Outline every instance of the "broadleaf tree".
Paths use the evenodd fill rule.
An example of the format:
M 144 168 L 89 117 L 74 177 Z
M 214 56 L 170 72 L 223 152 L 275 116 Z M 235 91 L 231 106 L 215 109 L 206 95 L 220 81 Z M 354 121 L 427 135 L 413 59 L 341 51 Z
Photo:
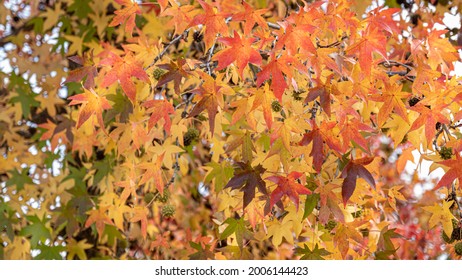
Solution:
M 101 0 L 4 0 L 0 8 L 0 259 L 416 259 L 461 258 L 461 225 L 462 79 L 460 75 L 462 36 L 461 24 L 448 19 L 460 18 L 462 1 L 410 0 L 364 1 L 341 0 L 301 1 L 297 0 Z

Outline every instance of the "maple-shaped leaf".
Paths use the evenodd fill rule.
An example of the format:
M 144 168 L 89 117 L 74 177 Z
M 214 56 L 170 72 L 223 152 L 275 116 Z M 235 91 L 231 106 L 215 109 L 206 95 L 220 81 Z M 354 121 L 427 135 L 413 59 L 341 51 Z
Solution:
M 364 137 L 360 132 L 361 131 L 372 132 L 374 129 L 367 125 L 361 122 L 356 119 L 350 119 L 343 124 L 340 132 L 342 136 L 344 145 L 342 149 L 347 150 L 351 141 L 357 144 L 366 151 L 370 150 L 369 149 L 369 145 L 367 141 Z
M 209 50 L 212 46 L 218 33 L 224 36 L 228 35 L 228 28 L 226 24 L 225 18 L 227 17 L 227 14 L 221 13 L 217 13 L 215 9 L 210 5 L 201 0 L 198 0 L 199 4 L 203 7 L 205 13 L 195 16 L 188 26 L 189 27 L 195 26 L 200 24 L 204 25 L 205 31 L 204 35 L 204 39 L 206 50 Z
M 85 228 L 87 228 L 93 224 L 96 224 L 96 229 L 98 233 L 99 236 L 101 237 L 103 233 L 105 225 L 114 225 L 113 221 L 108 217 L 106 213 L 109 207 L 110 206 L 101 206 L 97 209 L 93 209 L 88 212 L 89 216 L 85 223 Z
M 112 52 L 108 52 L 107 57 L 101 60 L 99 64 L 111 67 L 107 73 L 106 73 L 100 86 L 103 87 L 107 87 L 113 84 L 114 82 L 119 81 L 122 88 L 124 92 L 131 101 L 135 104 L 136 98 L 136 87 L 133 81 L 132 82 L 132 77 L 135 77 L 145 82 L 149 82 L 149 78 L 142 66 L 142 63 L 138 61 L 129 53 L 123 57 L 123 58 L 119 56 Z
M 178 58 L 177 62 L 172 61 L 168 64 L 163 64 L 157 65 L 157 67 L 168 71 L 168 72 L 162 75 L 159 79 L 156 87 L 160 87 L 166 84 L 171 81 L 175 82 L 174 83 L 174 89 L 176 94 L 180 94 L 180 86 L 182 78 L 186 78 L 190 76 L 189 71 L 185 68 L 186 60 L 182 58 Z
M 295 26 L 287 22 L 281 22 L 278 24 L 284 28 L 279 30 L 278 39 L 275 48 L 277 50 L 287 49 L 288 53 L 291 55 L 295 55 L 300 52 L 303 53 L 307 53 L 311 54 L 316 53 L 316 49 L 312 41 L 311 42 L 310 34 L 316 30 L 316 26 L 306 24 L 302 24 Z
M 228 37 L 220 38 L 217 40 L 225 45 L 231 47 L 220 51 L 214 55 L 213 59 L 218 61 L 218 65 L 216 70 L 219 71 L 223 69 L 235 61 L 237 65 L 239 74 L 242 79 L 243 77 L 243 71 L 247 64 L 250 63 L 257 65 L 261 65 L 262 60 L 261 56 L 257 50 L 250 46 L 257 40 L 254 38 L 241 38 L 239 34 L 234 30 L 234 37 Z
M 293 58 L 284 55 L 276 59 L 274 52 L 271 57 L 271 61 L 266 65 L 262 69 L 257 75 L 257 85 L 260 87 L 263 83 L 265 81 L 272 78 L 271 84 L 271 88 L 273 91 L 276 98 L 282 103 L 282 96 L 285 90 L 289 86 L 286 82 L 283 74 L 285 74 L 289 79 L 292 75 L 292 71 L 289 65 L 293 60 Z
M 375 28 L 369 28 L 362 32 L 362 36 L 358 36 L 359 40 L 349 47 L 346 51 L 347 54 L 357 53 L 358 60 L 361 68 L 365 75 L 370 75 L 372 66 L 373 56 L 374 52 L 381 54 L 383 58 L 386 58 L 387 56 L 386 48 L 387 42 L 386 36 L 382 32 Z
M 420 115 L 413 123 L 409 130 L 409 132 L 417 129 L 425 125 L 425 136 L 427 140 L 427 143 L 431 143 L 435 135 L 435 127 L 438 122 L 441 124 L 449 124 L 449 119 L 441 113 L 446 106 L 445 104 L 439 106 L 435 106 L 431 109 L 424 105 L 424 104 L 420 102 L 411 108 L 411 110 L 415 111 L 420 113 Z
M 214 132 L 215 121 L 215 117 L 218 111 L 218 107 L 224 108 L 223 94 L 222 90 L 226 90 L 223 87 L 218 85 L 214 78 L 207 74 L 203 72 L 198 72 L 199 76 L 205 81 L 199 88 L 192 91 L 190 91 L 196 95 L 194 99 L 199 99 L 198 103 L 194 107 L 189 114 L 189 117 L 194 117 L 200 114 L 202 111 L 207 110 L 208 115 L 209 119 L 209 124 L 212 136 Z
M 171 122 L 169 113 L 170 114 L 175 112 L 174 108 L 171 103 L 166 100 L 150 100 L 143 103 L 144 107 L 148 108 L 148 112 L 152 113 L 148 122 L 148 130 L 151 130 L 158 121 L 162 118 L 164 119 L 164 128 L 167 133 L 167 135 L 170 134 Z
M 313 249 L 314 250 L 310 250 L 308 246 L 304 243 L 304 248 L 300 248 L 300 247 L 295 249 L 295 254 L 298 255 L 302 255 L 301 260 L 324 260 L 324 258 L 323 257 L 332 254 L 323 248 L 319 248 L 318 244 L 317 243 Z
M 135 20 L 137 14 L 141 14 L 141 10 L 137 2 L 132 0 L 115 0 L 115 2 L 125 7 L 121 9 L 116 11 L 115 12 L 116 16 L 114 17 L 112 21 L 109 25 L 109 27 L 119 26 L 125 22 L 125 31 L 131 36 L 134 28 L 136 25 Z
M 72 238 L 69 238 L 66 240 L 68 252 L 67 259 L 70 260 L 74 259 L 74 256 L 76 256 L 81 260 L 86 260 L 87 258 L 87 254 L 86 256 L 85 250 L 92 248 L 94 246 L 91 244 L 87 243 L 87 240 L 85 239 L 78 241 Z
M 82 57 L 78 56 L 74 56 L 67 58 L 75 63 L 82 66 L 70 71 L 64 83 L 73 82 L 81 82 L 86 77 L 85 81 L 83 85 L 86 89 L 94 88 L 95 84 L 94 79 L 98 74 L 97 69 L 92 60 L 92 58 L 88 59 L 86 56 Z M 92 57 L 92 52 L 91 55 Z
M 150 179 L 154 179 L 154 183 L 156 187 L 160 194 L 163 194 L 164 184 L 164 182 L 162 178 L 162 165 L 164 157 L 164 154 L 158 155 L 156 160 L 152 162 L 143 162 L 137 165 L 137 169 L 138 168 L 146 170 L 141 179 L 139 183 L 141 185 L 149 181 Z
M 264 87 L 254 90 L 255 98 L 253 102 L 252 107 L 249 111 L 254 111 L 257 107 L 262 107 L 264 119 L 268 129 L 272 129 L 273 118 L 271 104 L 274 97 L 274 95 L 267 83 Z
M 238 189 L 244 193 L 243 202 L 243 209 L 255 198 L 255 188 L 258 188 L 259 191 L 267 196 L 266 184 L 261 177 L 261 174 L 266 171 L 260 164 L 254 168 L 248 163 L 240 162 L 235 163 L 238 167 L 233 178 L 228 182 L 224 188 Z
M 287 177 L 281 176 L 270 176 L 265 179 L 277 184 L 277 188 L 271 193 L 270 204 L 271 209 L 285 194 L 289 197 L 295 205 L 297 210 L 299 205 L 299 195 L 304 194 L 311 194 L 310 190 L 301 184 L 296 181 L 299 178 L 304 174 L 293 170 Z
M 432 206 L 421 207 L 426 211 L 432 213 L 432 214 L 429 220 L 429 227 L 432 228 L 436 226 L 437 224 L 441 223 L 443 228 L 444 232 L 447 236 L 451 236 L 453 231 L 453 225 L 452 220 L 455 218 L 450 209 L 454 201 L 449 201 L 443 200 L 441 205 L 438 203 L 436 203 Z
M 186 29 L 196 13 L 197 13 L 197 9 L 191 5 L 183 5 L 179 6 L 175 1 L 171 1 L 171 7 L 166 8 L 161 14 L 161 16 L 170 16 L 173 18 L 166 25 L 174 25 L 175 29 L 175 35 L 182 34 Z
M 132 211 L 133 215 L 130 220 L 130 222 L 138 222 L 138 220 L 141 224 L 141 231 L 143 238 L 146 238 L 147 234 L 147 217 L 149 213 L 149 209 L 143 206 L 136 206 Z
M 39 241 L 44 243 L 48 239 L 52 237 L 50 231 L 49 226 L 47 226 L 49 219 L 44 216 L 41 220 L 37 215 L 32 216 L 26 216 L 27 221 L 31 223 L 25 227 L 18 233 L 22 236 L 30 236 L 31 240 L 30 241 L 33 248 L 38 245 Z
M 248 230 L 246 224 L 246 222 L 242 217 L 238 219 L 233 218 L 229 218 L 224 221 L 223 224 L 228 224 L 228 225 L 225 230 L 221 233 L 220 238 L 222 240 L 226 239 L 234 233 L 235 235 L 236 241 L 238 245 L 240 250 L 242 251 L 244 244 L 244 239 L 248 239 L 249 240 L 253 238 L 252 233 Z
M 446 72 L 446 70 L 453 68 L 452 63 L 459 60 L 459 56 L 456 49 L 454 47 L 447 38 L 441 38 L 441 34 L 442 35 L 448 32 L 448 30 L 433 30 L 429 34 L 427 39 L 428 47 L 428 63 L 432 70 L 436 70 L 439 64 L 443 67 L 443 71 Z
M 390 80 L 386 85 L 381 95 L 375 95 L 371 96 L 371 100 L 385 103 L 381 107 L 378 116 L 378 125 L 382 126 L 389 117 L 393 111 L 409 124 L 407 110 L 403 101 L 408 98 L 411 94 L 410 93 L 401 91 L 403 86 L 402 84 L 398 84 L 399 76 L 393 76 Z
M 83 104 L 79 109 L 79 115 L 77 125 L 77 129 L 92 116 L 95 115 L 97 119 L 98 123 L 103 130 L 105 129 L 103 120 L 102 116 L 103 110 L 107 110 L 112 108 L 107 99 L 103 96 L 98 95 L 93 89 L 88 90 L 84 88 L 84 93 L 67 98 L 72 100 L 68 105 L 74 105 Z
M 233 21 L 245 21 L 244 28 L 244 35 L 248 35 L 255 25 L 255 24 L 259 25 L 263 29 L 267 28 L 267 24 L 265 19 L 261 16 L 266 13 L 270 9 L 264 9 L 254 10 L 254 8 L 246 2 L 242 0 L 242 6 L 243 4 L 245 10 L 234 15 L 233 16 Z
M 345 179 L 342 184 L 342 199 L 345 206 L 347 202 L 352 195 L 356 187 L 357 177 L 361 177 L 371 186 L 375 188 L 376 184 L 374 179 L 370 172 L 363 166 L 369 164 L 375 159 L 372 157 L 367 157 L 355 160 L 351 160 L 345 167 L 342 172 L 341 177 Z
M 325 158 L 324 142 L 332 149 L 340 153 L 343 152 L 342 146 L 340 142 L 337 137 L 332 134 L 332 129 L 338 124 L 335 122 L 322 122 L 319 128 L 313 120 L 312 122 L 313 129 L 309 132 L 304 134 L 303 138 L 298 145 L 305 146 L 313 142 L 312 146 L 312 150 L 309 156 L 313 157 L 313 162 L 314 168 L 317 172 L 321 172 L 322 165 Z
M 377 7 L 376 9 L 372 10 L 368 13 L 368 17 L 364 19 L 364 23 L 368 22 L 368 28 L 371 28 L 387 32 L 391 35 L 394 34 L 399 34 L 400 30 L 397 24 L 398 22 L 392 18 L 397 13 L 401 12 L 401 8 L 391 8 L 385 9 L 382 7 Z
M 450 186 L 453 182 L 455 179 L 459 179 L 459 188 L 461 188 L 462 182 L 462 160 L 459 153 L 456 153 L 456 159 L 452 159 L 446 160 L 439 162 L 439 164 L 449 167 L 449 169 L 443 176 L 440 180 L 437 185 L 434 189 L 435 190 L 445 186 Z
M 310 89 L 306 98 L 304 102 L 305 104 L 314 100 L 319 97 L 320 99 L 320 106 L 329 117 L 331 114 L 331 93 L 327 90 L 325 86 L 317 86 L 319 87 L 312 88 Z

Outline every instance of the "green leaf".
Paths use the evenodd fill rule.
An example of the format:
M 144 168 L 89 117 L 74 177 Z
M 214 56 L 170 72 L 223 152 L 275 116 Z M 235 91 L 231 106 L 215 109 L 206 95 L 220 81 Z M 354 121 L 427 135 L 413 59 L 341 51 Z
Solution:
M 307 218 L 312 212 L 316 206 L 320 198 L 320 195 L 318 194 L 310 194 L 312 195 L 307 195 L 307 197 L 305 203 L 305 207 L 303 217 L 303 219 Z
M 6 183 L 6 186 L 16 186 L 16 189 L 18 192 L 24 189 L 24 186 L 27 184 L 33 185 L 32 177 L 31 179 L 29 176 L 29 170 L 28 168 L 24 168 L 21 172 L 20 174 L 19 171 L 15 169 L 14 170 L 9 172 L 11 177 L 10 178 Z
M 210 251 L 211 246 L 206 244 L 204 249 L 201 244 L 190 241 L 189 243 L 192 248 L 198 251 L 188 256 L 190 260 L 201 260 L 214 259 L 214 255 L 212 251 Z
M 94 169 L 96 170 L 93 181 L 93 185 L 98 185 L 102 180 L 105 177 L 109 174 L 112 169 L 111 166 L 111 162 L 113 162 L 113 157 L 106 155 L 104 159 L 100 161 L 96 161 L 94 164 Z
M 323 256 L 326 256 L 332 254 L 323 248 L 321 250 L 316 243 L 314 250 L 310 250 L 306 244 L 304 244 L 304 248 L 296 248 L 295 253 L 297 255 L 302 255 L 301 260 L 324 260 Z
M 29 225 L 25 227 L 20 231 L 20 235 L 27 237 L 31 236 L 30 242 L 32 247 L 37 247 L 39 241 L 41 241 L 43 244 L 46 240 L 51 238 L 51 234 L 47 226 L 46 225 L 49 219 L 48 220 L 45 216 L 41 221 L 38 216 L 34 215 L 36 216 L 27 216 L 26 218 L 30 223 Z
M 64 251 L 65 251 L 65 247 L 61 245 L 57 246 L 52 246 L 40 245 L 36 248 L 40 250 L 40 254 L 35 257 L 34 259 L 39 260 L 62 260 L 63 258 L 60 253 Z
M 0 231 L 5 231 L 10 241 L 13 241 L 15 236 L 13 228 L 13 224 L 15 224 L 17 220 L 15 217 L 15 211 L 8 206 L 8 204 L 2 201 L 1 200 L 0 205 Z
M 253 238 L 252 233 L 248 230 L 245 222 L 242 217 L 239 219 L 229 218 L 223 222 L 225 223 L 223 224 L 228 224 L 228 227 L 224 230 L 220 236 L 221 240 L 225 239 L 232 235 L 234 233 L 236 237 L 236 240 L 240 249 L 242 251 L 244 240 L 244 238 L 248 239 L 252 239 Z
M 230 181 L 229 180 L 233 175 L 234 170 L 233 168 L 228 162 L 224 161 L 220 163 L 217 163 L 212 161 L 206 165 L 212 167 L 212 171 L 206 176 L 205 181 L 206 182 L 211 182 L 214 178 L 215 180 L 215 190 L 216 192 L 220 192 L 223 188 L 226 182 Z

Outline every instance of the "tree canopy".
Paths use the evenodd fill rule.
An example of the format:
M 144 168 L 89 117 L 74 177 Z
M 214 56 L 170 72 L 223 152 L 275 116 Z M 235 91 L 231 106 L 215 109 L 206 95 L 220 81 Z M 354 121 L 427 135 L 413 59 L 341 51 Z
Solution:
M 313 1 L 279 0 L 145 0 L 5 0 L 0 6 L 0 259 L 416 259 L 459 258 L 462 253 L 462 211 L 460 204 L 462 176 L 462 78 L 455 71 L 461 64 L 460 0 Z

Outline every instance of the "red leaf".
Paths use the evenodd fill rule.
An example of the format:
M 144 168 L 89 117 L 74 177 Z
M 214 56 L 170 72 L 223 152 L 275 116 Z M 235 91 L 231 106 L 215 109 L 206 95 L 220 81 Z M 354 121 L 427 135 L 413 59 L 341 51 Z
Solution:
M 274 182 L 279 186 L 271 193 L 270 204 L 271 209 L 285 194 L 289 197 L 295 205 L 298 211 L 299 201 L 299 194 L 311 194 L 311 191 L 304 186 L 297 182 L 295 180 L 301 177 L 303 174 L 298 172 L 292 171 L 287 177 L 279 176 L 271 176 L 265 179 Z
M 309 132 L 304 134 L 304 136 L 299 143 L 299 145 L 305 146 L 313 142 L 311 154 L 309 155 L 313 157 L 313 164 L 317 172 L 320 172 L 325 157 L 324 146 L 324 141 L 333 150 L 341 153 L 343 150 L 341 145 L 338 139 L 332 133 L 332 129 L 336 126 L 337 122 L 325 122 L 321 123 L 321 127 L 318 127 L 314 121 L 312 123 L 313 129 Z
M 168 135 L 169 133 L 170 135 L 171 122 L 169 114 L 175 113 L 173 105 L 168 102 L 169 101 L 163 100 L 151 100 L 144 102 L 144 106 L 150 109 L 147 111 L 152 113 L 148 123 L 148 130 L 151 130 L 158 121 L 162 118 L 163 118 L 165 122 L 164 124 L 164 128 Z
M 108 57 L 102 60 L 101 60 L 100 64 L 103 65 L 110 66 L 110 70 L 105 75 L 101 84 L 101 87 L 107 87 L 113 84 L 114 82 L 119 81 L 121 85 L 123 90 L 129 99 L 134 103 L 136 100 L 136 86 L 130 77 L 135 77 L 145 82 L 149 82 L 149 78 L 144 70 L 141 63 L 135 60 L 135 58 L 130 54 L 128 54 L 123 58 L 111 52 L 107 52 Z
M 240 77 L 243 78 L 243 71 L 246 66 L 249 62 L 256 65 L 261 65 L 262 59 L 258 51 L 251 47 L 252 43 L 257 40 L 253 38 L 241 38 L 239 34 L 234 30 L 234 37 L 219 38 L 218 41 L 231 47 L 220 51 L 212 58 L 218 61 L 218 66 L 216 70 L 219 71 L 223 69 L 235 61 L 236 61 Z
M 261 27 L 263 28 L 267 28 L 267 24 L 265 19 L 261 16 L 268 11 L 270 10 L 266 9 L 254 10 L 253 7 L 244 1 L 242 3 L 245 9 L 245 11 L 233 15 L 233 20 L 238 21 L 245 21 L 244 30 L 244 35 L 248 35 L 253 28 L 255 24 L 257 24 Z
M 225 19 L 227 15 L 223 13 L 216 13 L 213 7 L 201 0 L 198 0 L 199 3 L 205 11 L 205 14 L 201 14 L 194 17 L 194 18 L 191 22 L 188 27 L 197 26 L 195 25 L 203 24 L 205 29 L 204 39 L 206 50 L 210 49 L 214 42 L 218 33 L 224 36 L 228 35 L 228 28 L 226 24 Z
M 83 85 L 86 89 L 94 88 L 94 77 L 98 74 L 97 69 L 93 64 L 92 60 L 87 60 L 87 58 L 85 57 L 74 56 L 67 58 L 70 60 L 82 66 L 76 69 L 70 71 L 68 76 L 64 82 L 64 83 L 73 82 L 81 82 L 86 76 L 86 79 Z
M 353 160 L 348 163 L 342 172 L 341 177 L 345 178 L 342 184 L 342 196 L 344 205 L 345 207 L 347 202 L 354 192 L 356 185 L 356 181 L 358 176 L 362 178 L 370 185 L 375 188 L 375 181 L 371 173 L 363 166 L 372 162 L 373 158 L 369 157 L 365 157 L 357 160 Z
M 243 202 L 243 209 L 255 198 L 255 187 L 263 194 L 267 195 L 266 187 L 265 183 L 261 177 L 261 175 L 265 170 L 260 164 L 254 168 L 248 163 L 238 162 L 238 170 L 234 176 L 227 184 L 224 188 L 238 189 L 244 193 Z
M 434 190 L 438 189 L 445 186 L 449 186 L 452 184 L 455 179 L 459 179 L 459 186 L 462 185 L 462 161 L 460 156 L 459 153 L 456 153 L 456 159 L 452 159 L 443 161 L 439 163 L 448 167 L 449 167 L 449 169 L 444 175 L 438 183 Z
M 278 58 L 275 57 L 274 52 L 271 57 L 271 61 L 257 74 L 257 85 L 260 87 L 263 83 L 265 81 L 272 78 L 271 87 L 277 99 L 282 103 L 282 96 L 285 90 L 288 86 L 284 78 L 285 73 L 290 79 L 292 75 L 290 70 L 289 63 L 294 59 L 284 55 Z
M 123 24 L 125 21 L 125 32 L 127 32 L 131 36 L 134 28 L 136 24 L 135 25 L 136 14 L 141 14 L 141 10 L 139 6 L 136 1 L 128 0 L 114 0 L 119 4 L 125 6 L 124 8 L 119 10 L 115 11 L 116 16 L 114 17 L 112 21 L 109 25 L 109 27 L 111 27 Z
M 84 104 L 80 108 L 79 116 L 77 124 L 77 128 L 78 128 L 93 115 L 96 115 L 100 127 L 104 130 L 104 123 L 102 117 L 102 113 L 103 109 L 106 110 L 112 108 L 105 97 L 100 96 L 92 89 L 88 90 L 84 88 L 84 93 L 67 98 L 72 100 L 68 105 L 73 105 Z

